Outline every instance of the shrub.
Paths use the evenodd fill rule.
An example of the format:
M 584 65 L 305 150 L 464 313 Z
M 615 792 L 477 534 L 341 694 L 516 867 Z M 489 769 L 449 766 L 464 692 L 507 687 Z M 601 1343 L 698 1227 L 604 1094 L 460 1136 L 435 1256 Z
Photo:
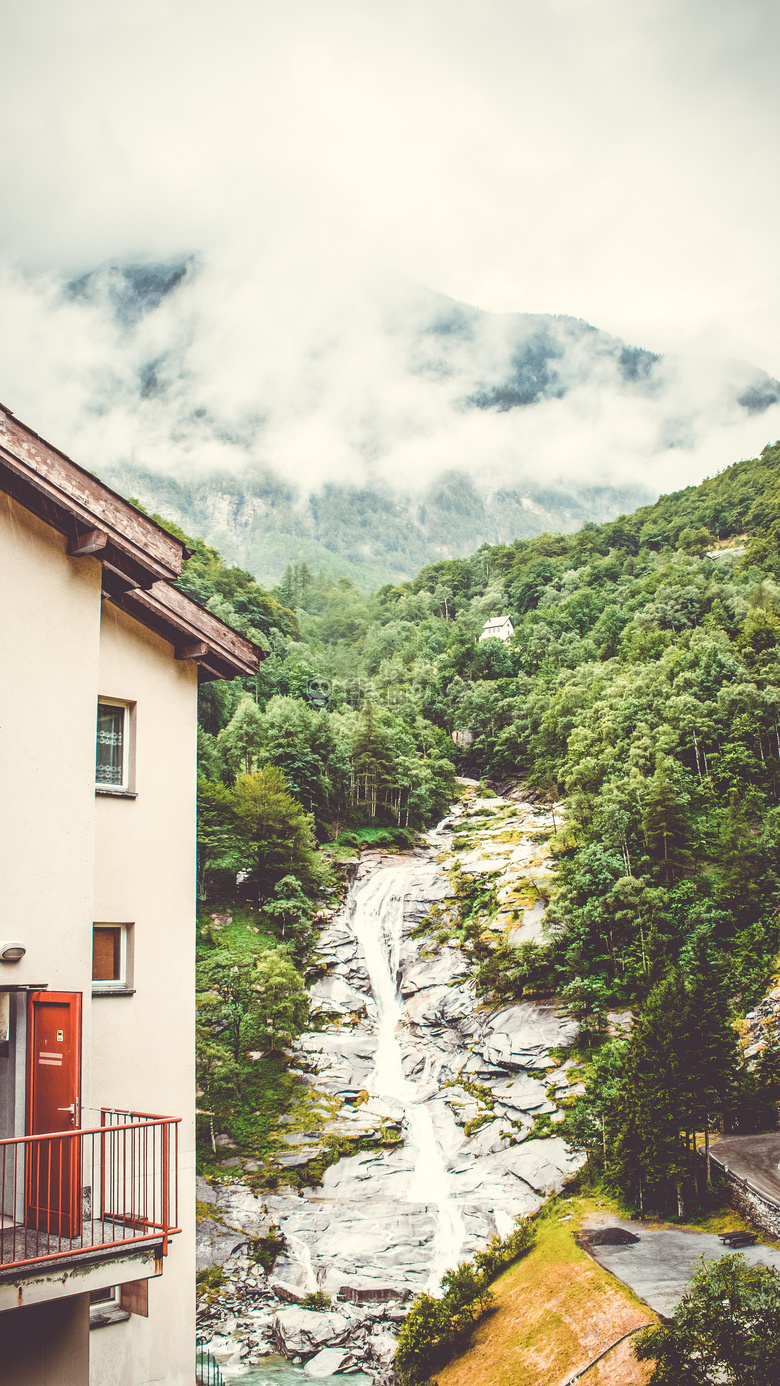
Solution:
M 328 1294 L 320 1290 L 307 1294 L 300 1302 L 300 1308 L 320 1312 L 324 1312 L 330 1309 L 332 1304 L 332 1299 Z

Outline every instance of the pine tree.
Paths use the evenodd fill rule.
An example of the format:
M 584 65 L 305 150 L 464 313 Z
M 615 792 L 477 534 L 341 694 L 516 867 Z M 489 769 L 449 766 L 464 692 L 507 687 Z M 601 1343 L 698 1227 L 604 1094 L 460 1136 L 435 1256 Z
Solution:
M 659 757 L 655 773 L 649 784 L 644 814 L 644 830 L 650 855 L 658 862 L 663 864 L 664 879 L 668 883 L 681 872 L 688 858 L 687 847 L 689 827 L 686 811 L 688 796 L 675 786 L 670 776 L 666 758 Z
M 277 767 L 268 767 L 256 774 L 240 776 L 235 789 L 236 817 L 240 837 L 242 857 L 241 864 L 247 874 L 255 902 L 259 903 L 270 895 L 277 882 L 287 875 L 294 875 L 304 887 L 316 882 L 317 872 L 312 824 L 311 819 L 288 791 L 284 775 Z
M 371 703 L 366 703 L 363 709 L 353 745 L 352 759 L 353 767 L 353 798 L 368 805 L 370 818 L 376 818 L 379 805 L 392 807 L 391 794 L 394 782 L 394 760 L 387 738 L 380 725 L 376 711 Z
M 709 1134 L 713 1120 L 728 1121 L 735 1087 L 738 1061 L 737 1035 L 729 1020 L 728 1001 L 723 984 L 707 956 L 704 946 L 695 951 L 687 982 L 687 1028 L 688 1082 L 690 1090 L 690 1104 L 689 1129 L 694 1133 L 701 1130 L 704 1134 L 706 1181 L 710 1182 Z
M 642 1209 L 649 1200 L 667 1202 L 672 1189 L 676 1192 L 678 1215 L 684 1215 L 683 1186 L 687 1176 L 689 1161 L 681 1133 L 686 1130 L 691 1097 L 688 1079 L 688 1056 L 684 1046 L 688 1031 L 688 1000 L 682 975 L 675 971 L 651 990 L 631 1035 L 626 1060 L 626 1079 L 619 1102 L 619 1133 L 616 1145 L 616 1165 L 620 1184 L 637 1197 Z

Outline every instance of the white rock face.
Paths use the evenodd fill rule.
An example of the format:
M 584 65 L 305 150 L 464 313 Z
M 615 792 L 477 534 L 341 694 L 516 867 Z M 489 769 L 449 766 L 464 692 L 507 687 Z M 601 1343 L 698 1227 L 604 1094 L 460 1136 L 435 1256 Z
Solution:
M 213 1248 L 248 1281 L 252 1269 L 241 1264 L 241 1242 L 277 1224 L 287 1244 L 262 1290 L 264 1307 L 277 1310 L 255 1335 L 257 1355 L 273 1350 L 308 1360 L 308 1375 L 327 1376 L 354 1364 L 383 1373 L 396 1351 L 395 1330 L 415 1293 L 431 1286 L 432 1270 L 440 1265 L 444 1234 L 449 1226 L 446 1266 L 473 1254 L 496 1233 L 507 1235 L 517 1216 L 535 1213 L 552 1189 L 560 1189 L 579 1165 L 559 1136 L 533 1136 L 537 1116 L 562 1117 L 557 1101 L 575 1091 L 567 1075 L 572 1062 L 550 1052 L 571 1046 L 578 1026 L 553 1004 L 516 1003 L 491 1010 L 476 996 L 463 951 L 453 942 L 439 943 L 431 929 L 416 938 L 418 924 L 454 913 L 453 889 L 447 876 L 454 850 L 464 863 L 482 849 L 459 850 L 450 831 L 454 819 L 430 835 L 431 849 L 402 858 L 365 853 L 357 872 L 357 892 L 388 870 L 388 910 L 376 914 L 375 930 L 383 936 L 399 1013 L 380 1053 L 380 1013 L 363 950 L 373 947 L 363 912 L 359 943 L 352 921 L 356 889 L 322 931 L 317 960 L 324 972 L 312 986 L 313 1008 L 333 1021 L 300 1037 L 293 1057 L 298 1077 L 310 1084 L 325 1120 L 315 1142 L 291 1135 L 276 1163 L 301 1168 L 320 1150 L 323 1135 L 358 1141 L 365 1147 L 329 1166 L 319 1186 L 255 1193 L 236 1179 L 209 1192 L 214 1214 L 202 1239 L 204 1256 Z M 518 927 L 517 883 L 535 879 L 540 894 L 553 866 L 540 847 L 540 830 L 552 826 L 551 819 L 528 806 L 494 798 L 481 806 L 496 819 L 482 865 L 501 872 L 496 930 L 508 938 Z M 295 1304 L 316 1287 L 339 1299 L 328 1314 L 305 1310 Z M 384 1090 L 375 1075 L 387 1071 L 387 1042 L 399 1061 L 395 1084 Z M 543 933 L 543 903 L 525 910 L 522 927 Z M 419 1170 L 421 1129 L 428 1131 L 428 1156 L 435 1150 L 434 1173 Z M 226 1326 L 220 1325 L 223 1351 L 243 1351 Z M 500 841 L 512 809 L 512 841 Z M 528 836 L 517 842 L 517 822 Z
M 387 1366 L 393 1361 L 398 1345 L 396 1337 L 386 1331 L 379 1330 L 372 1334 L 369 1341 L 368 1348 L 371 1360 L 383 1366 Z
M 349 1364 L 351 1360 L 351 1354 L 339 1348 L 326 1348 L 318 1353 L 306 1363 L 304 1371 L 311 1377 L 320 1379 L 330 1377 L 340 1371 L 342 1367 Z
M 324 1347 L 341 1346 L 346 1343 L 351 1322 L 344 1316 L 335 1312 L 321 1313 L 294 1307 L 276 1313 L 273 1320 L 273 1332 L 278 1345 L 283 1354 L 288 1357 L 309 1356 L 320 1351 Z

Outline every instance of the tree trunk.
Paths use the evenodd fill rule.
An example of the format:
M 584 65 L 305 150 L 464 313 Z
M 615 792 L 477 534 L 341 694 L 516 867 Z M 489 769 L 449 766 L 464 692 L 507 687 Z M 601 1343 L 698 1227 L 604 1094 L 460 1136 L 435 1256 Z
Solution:
M 711 1181 L 710 1143 L 709 1142 L 709 1127 L 708 1114 L 705 1114 L 705 1158 L 706 1184 L 709 1188 Z
M 681 1219 L 685 1217 L 685 1209 L 682 1183 L 678 1182 L 675 1187 L 676 1188 L 677 1208 L 677 1216 Z

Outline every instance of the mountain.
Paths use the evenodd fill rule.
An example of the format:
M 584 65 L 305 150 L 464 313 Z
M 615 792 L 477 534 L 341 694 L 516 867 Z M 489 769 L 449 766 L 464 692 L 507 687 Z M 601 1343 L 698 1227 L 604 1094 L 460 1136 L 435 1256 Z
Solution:
M 334 291 L 319 304 L 302 291 L 269 307 L 268 285 L 250 279 L 237 285 L 213 266 L 186 256 L 166 263 L 106 264 L 62 287 L 60 311 L 68 313 L 69 341 L 81 334 L 67 367 L 71 439 L 54 423 L 47 430 L 124 493 L 206 539 L 269 584 L 295 561 L 369 588 L 408 577 L 428 562 L 551 530 L 573 533 L 586 521 L 604 522 L 654 499 L 670 482 L 697 481 L 745 446 L 762 445 L 780 424 L 780 382 L 743 361 L 688 361 L 633 346 L 577 318 L 539 314 L 492 314 L 407 284 Z

